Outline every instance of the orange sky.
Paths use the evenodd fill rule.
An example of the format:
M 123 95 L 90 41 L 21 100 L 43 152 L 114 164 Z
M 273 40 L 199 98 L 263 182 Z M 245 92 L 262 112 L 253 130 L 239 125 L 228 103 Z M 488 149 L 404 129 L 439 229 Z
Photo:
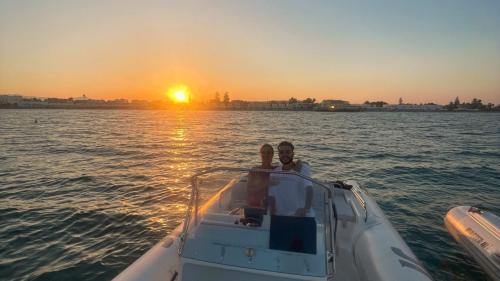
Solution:
M 396 103 L 400 96 L 407 102 L 427 102 L 446 103 L 458 96 L 464 101 L 477 97 L 487 102 L 500 103 L 500 8 L 499 2 L 486 2 L 481 6 L 466 1 L 410 3 L 379 2 L 363 5 L 346 2 L 319 1 L 314 3 L 294 2 L 183 1 L 179 2 L 93 1 L 71 2 L 47 1 L 2 1 L 0 7 L 0 93 L 15 93 L 27 96 L 58 97 L 75 97 L 84 94 L 91 98 L 164 99 L 170 86 L 181 83 L 189 86 L 194 98 L 200 100 L 212 98 L 215 92 L 229 92 L 231 99 L 258 100 L 285 100 L 289 98 L 343 99 L 356 103 L 378 100 Z

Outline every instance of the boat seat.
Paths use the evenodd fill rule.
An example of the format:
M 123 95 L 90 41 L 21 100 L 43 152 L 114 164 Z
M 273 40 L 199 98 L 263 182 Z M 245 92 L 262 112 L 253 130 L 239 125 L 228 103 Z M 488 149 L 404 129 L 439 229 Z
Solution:
M 356 222 L 356 217 L 354 212 L 351 206 L 346 200 L 345 195 L 343 190 L 335 190 L 336 194 L 334 198 L 334 206 L 336 214 L 338 220 L 345 221 Z
M 269 245 L 269 249 L 278 250 L 296 252 L 312 254 L 316 254 L 316 223 L 315 218 L 311 217 L 276 216 L 274 214 L 271 218 Z

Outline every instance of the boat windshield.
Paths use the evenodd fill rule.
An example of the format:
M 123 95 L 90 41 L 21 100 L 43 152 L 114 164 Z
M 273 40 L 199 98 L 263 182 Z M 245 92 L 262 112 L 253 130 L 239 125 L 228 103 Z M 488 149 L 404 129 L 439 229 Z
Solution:
M 331 207 L 333 198 L 333 187 L 297 173 L 254 169 L 217 168 L 195 175 L 192 179 L 191 201 L 186 215 L 179 254 L 184 256 L 209 262 L 226 263 L 237 266 L 235 258 L 221 258 L 219 248 L 223 246 L 225 255 L 231 254 L 230 248 L 240 248 L 267 253 L 268 258 L 260 264 L 255 259 L 253 266 L 245 262 L 245 266 L 263 270 L 317 276 L 333 274 L 333 212 Z M 309 256 L 311 267 L 283 269 L 283 264 L 274 266 L 269 260 L 269 256 L 276 256 L 276 260 L 290 258 L 291 253 Z M 304 269 L 309 272 L 297 272 Z

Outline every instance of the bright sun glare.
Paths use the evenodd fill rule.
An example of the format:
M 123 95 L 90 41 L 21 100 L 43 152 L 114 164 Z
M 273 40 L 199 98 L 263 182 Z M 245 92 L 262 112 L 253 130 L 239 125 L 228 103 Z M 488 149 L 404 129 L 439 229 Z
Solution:
M 188 98 L 187 100 L 187 94 L 184 92 L 182 91 L 178 91 L 174 93 L 175 100 L 179 102 L 187 102 Z
M 178 86 L 176 87 L 172 87 L 169 91 L 168 97 L 177 103 L 188 103 L 190 99 L 189 92 L 188 88 L 185 86 Z

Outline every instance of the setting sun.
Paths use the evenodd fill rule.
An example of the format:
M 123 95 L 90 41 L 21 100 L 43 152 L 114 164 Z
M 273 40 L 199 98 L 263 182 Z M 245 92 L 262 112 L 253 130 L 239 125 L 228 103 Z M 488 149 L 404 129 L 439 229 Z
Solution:
M 186 93 L 182 91 L 179 91 L 174 93 L 175 101 L 180 102 L 187 102 L 188 100 L 187 94 Z
M 170 99 L 174 101 L 176 103 L 187 103 L 190 101 L 190 97 L 189 90 L 186 86 L 178 86 L 170 88 L 168 95 Z

